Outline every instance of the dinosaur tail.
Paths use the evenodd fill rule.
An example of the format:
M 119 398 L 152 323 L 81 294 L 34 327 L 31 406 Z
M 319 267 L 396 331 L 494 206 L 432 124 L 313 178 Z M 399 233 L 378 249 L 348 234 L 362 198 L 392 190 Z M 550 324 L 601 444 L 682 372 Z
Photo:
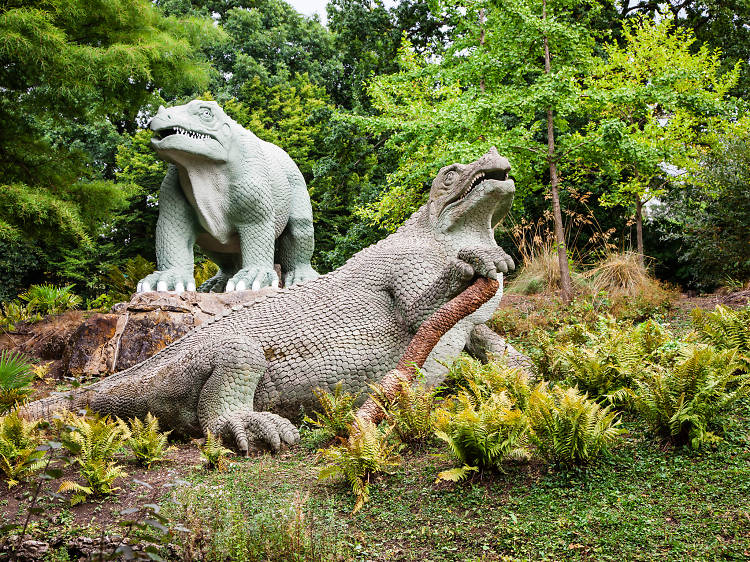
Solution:
M 64 410 L 75 411 L 84 408 L 88 405 L 88 400 L 89 392 L 74 390 L 73 391 L 61 392 L 45 398 L 31 402 L 19 408 L 19 414 L 24 418 L 32 420 L 41 419 L 51 419 L 55 413 Z

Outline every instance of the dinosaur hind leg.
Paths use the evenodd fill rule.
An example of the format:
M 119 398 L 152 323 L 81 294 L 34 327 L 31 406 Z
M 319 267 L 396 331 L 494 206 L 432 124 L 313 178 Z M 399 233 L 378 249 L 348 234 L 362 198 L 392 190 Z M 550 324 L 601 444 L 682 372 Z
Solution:
M 212 372 L 199 394 L 198 415 L 204 433 L 210 432 L 223 437 L 226 442 L 233 442 L 241 453 L 247 454 L 252 441 L 258 440 L 263 442 L 273 450 L 278 451 L 283 442 L 291 446 L 299 441 L 299 432 L 289 420 L 270 412 L 256 412 L 253 408 L 254 394 L 259 382 L 267 370 L 267 363 L 261 346 L 255 341 L 240 335 L 233 335 L 221 339 L 211 350 L 211 362 Z

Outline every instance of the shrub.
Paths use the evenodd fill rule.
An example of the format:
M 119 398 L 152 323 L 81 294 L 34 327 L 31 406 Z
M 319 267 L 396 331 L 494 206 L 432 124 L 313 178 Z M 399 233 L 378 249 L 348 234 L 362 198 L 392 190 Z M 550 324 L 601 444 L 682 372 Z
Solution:
M 456 481 L 466 478 L 472 471 L 488 469 L 502 469 L 501 463 L 506 460 L 521 460 L 529 457 L 526 447 L 528 428 L 527 418 L 515 405 L 508 392 L 504 390 L 479 400 L 476 394 L 465 391 L 460 392 L 448 407 L 440 408 L 436 411 L 435 419 L 436 435 L 448 444 L 451 455 L 456 459 L 461 466 L 440 473 L 437 478 Z
M 5 475 L 9 487 L 16 485 L 26 477 L 42 468 L 46 462 L 42 460 L 46 452 L 38 449 L 41 439 L 38 433 L 39 422 L 29 422 L 20 417 L 16 411 L 6 416 L 0 418 L 0 468 Z
M 342 390 L 341 380 L 334 388 L 333 395 L 320 388 L 313 389 L 313 391 L 319 402 L 321 410 L 314 412 L 315 419 L 305 416 L 305 421 L 318 428 L 323 435 L 328 439 L 335 437 L 342 437 L 348 435 L 348 428 L 354 420 L 353 404 L 358 396 Z
M 0 353 L 0 415 L 10 410 L 19 403 L 23 402 L 32 391 L 31 383 L 36 375 L 32 365 L 25 356 L 17 352 L 5 350 Z
M 206 435 L 204 442 L 199 448 L 202 456 L 208 469 L 215 470 L 222 472 L 227 469 L 227 456 L 233 452 L 229 449 L 225 448 L 222 443 L 220 436 L 216 436 L 209 431 Z
M 163 433 L 159 432 L 159 426 L 158 419 L 148 412 L 145 421 L 135 418 L 129 420 L 129 430 L 130 436 L 126 442 L 127 447 L 132 451 L 138 463 L 149 468 L 154 462 L 158 462 L 164 460 L 165 454 L 174 447 L 167 447 L 169 431 Z
M 373 392 L 373 397 L 386 414 L 386 419 L 391 427 L 402 442 L 411 444 L 422 443 L 428 440 L 434 433 L 433 423 L 435 400 L 435 392 L 421 383 L 415 386 L 402 381 L 401 388 L 393 400 L 389 401 L 385 398 L 381 385 L 370 385 Z
M 484 363 L 466 354 L 461 354 L 452 364 L 446 376 L 449 383 L 457 387 L 465 393 L 469 394 L 475 402 L 480 402 L 488 398 L 495 393 L 506 391 L 517 407 L 524 409 L 531 390 L 528 383 L 528 375 L 520 369 L 509 367 L 500 361 L 492 361 Z
M 585 464 L 594 460 L 625 431 L 619 428 L 618 414 L 609 407 L 603 407 L 583 394 L 575 387 L 564 389 L 560 387 L 549 388 L 549 383 L 543 382 L 538 384 L 531 394 L 526 412 L 532 429 L 531 439 L 537 446 L 541 455 L 554 462 L 571 465 Z
M 146 276 L 150 274 L 156 269 L 156 265 L 139 255 L 125 261 L 121 268 L 116 266 L 111 267 L 107 273 L 106 281 L 108 287 L 107 302 L 113 302 L 128 301 L 136 290 L 138 282 Z
M 349 438 L 338 437 L 341 445 L 319 450 L 319 458 L 327 460 L 327 465 L 319 471 L 319 480 L 339 476 L 344 477 L 351 487 L 356 499 L 352 514 L 356 513 L 369 498 L 369 486 L 371 479 L 375 474 L 388 471 L 392 467 L 398 465 L 400 460 L 395 451 L 395 446 L 388 443 L 388 434 L 382 432 L 371 422 L 355 416 L 352 423 L 346 428 L 349 433 Z
M 695 308 L 691 314 L 692 323 L 700 340 L 722 350 L 737 349 L 750 365 L 750 306 L 736 311 L 721 305 L 717 305 L 715 310 L 710 312 Z
M 647 421 L 654 431 L 675 444 L 687 444 L 694 449 L 698 449 L 705 443 L 715 442 L 720 438 L 708 429 L 734 402 L 750 392 L 750 374 L 744 371 L 736 350 L 717 350 L 701 344 L 683 345 L 673 366 L 657 365 L 641 372 L 634 382 L 633 389 L 629 391 L 635 410 Z
M 46 283 L 42 285 L 33 285 L 25 292 L 19 295 L 19 298 L 27 302 L 30 310 L 38 311 L 42 316 L 60 314 L 68 310 L 77 308 L 81 304 L 82 298 L 72 292 L 73 286 L 70 285 L 59 287 Z
M 11 331 L 15 330 L 17 325 L 23 323 L 34 323 L 40 321 L 42 317 L 39 313 L 34 311 L 27 306 L 18 301 L 12 301 L 10 302 L 2 303 L 2 314 L 0 314 L 0 328 L 6 329 Z
M 64 427 L 61 436 L 62 445 L 73 455 L 71 463 L 78 465 L 80 474 L 85 481 L 85 485 L 70 481 L 62 482 L 58 492 L 72 491 L 71 504 L 81 503 L 89 496 L 105 496 L 120 488 L 111 486 L 115 479 L 126 475 L 122 468 L 112 460 L 114 456 L 123 446 L 129 435 L 127 427 L 121 420 L 113 421 L 107 416 L 79 416 L 66 411 L 58 421 L 58 425 Z

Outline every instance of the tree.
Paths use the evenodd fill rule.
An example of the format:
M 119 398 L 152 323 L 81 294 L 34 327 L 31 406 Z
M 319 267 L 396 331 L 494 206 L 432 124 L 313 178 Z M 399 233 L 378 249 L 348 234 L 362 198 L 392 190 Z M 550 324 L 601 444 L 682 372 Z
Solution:
M 704 46 L 694 52 L 695 36 L 689 28 L 676 28 L 673 19 L 666 18 L 657 23 L 646 19 L 639 19 L 626 24 L 623 29 L 624 43 L 622 47 L 612 44 L 606 49 L 607 60 L 602 62 L 587 80 L 586 96 L 595 120 L 590 126 L 598 130 L 588 138 L 599 135 L 599 142 L 592 144 L 588 156 L 597 159 L 613 178 L 613 188 L 604 203 L 634 207 L 638 253 L 643 264 L 643 207 L 648 201 L 665 193 L 668 184 L 675 176 L 700 169 L 707 133 L 735 106 L 728 94 L 739 78 L 738 64 L 731 72 L 721 73 L 720 53 Z
M 552 200 L 558 257 L 563 278 L 562 297 L 568 301 L 572 295 L 568 272 L 569 268 L 559 200 L 560 181 L 559 168 L 571 155 L 572 121 L 582 119 L 582 80 L 593 61 L 594 34 L 586 25 L 589 18 L 596 18 L 598 7 L 595 3 L 529 0 L 522 2 L 498 1 L 478 1 L 466 8 L 450 2 L 443 5 L 448 18 L 459 22 L 451 37 L 451 46 L 439 61 L 420 56 L 405 39 L 401 52 L 399 73 L 373 79 L 370 91 L 374 106 L 381 116 L 359 119 L 374 131 L 394 131 L 386 146 L 402 153 L 398 171 L 389 176 L 389 189 L 376 204 L 363 211 L 363 215 L 393 229 L 426 197 L 425 185 L 439 167 L 454 161 L 475 159 L 493 145 L 512 158 L 519 206 L 529 194 L 549 186 Z

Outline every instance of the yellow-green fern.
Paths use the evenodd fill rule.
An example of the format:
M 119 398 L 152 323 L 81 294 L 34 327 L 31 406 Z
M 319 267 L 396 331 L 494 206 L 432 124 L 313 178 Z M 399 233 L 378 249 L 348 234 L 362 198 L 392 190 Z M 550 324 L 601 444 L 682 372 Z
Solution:
M 9 487 L 16 485 L 22 480 L 42 468 L 45 463 L 43 459 L 45 451 L 36 450 L 41 441 L 38 430 L 39 422 L 29 422 L 20 417 L 16 411 L 6 416 L 0 418 L 0 468 L 5 476 Z

